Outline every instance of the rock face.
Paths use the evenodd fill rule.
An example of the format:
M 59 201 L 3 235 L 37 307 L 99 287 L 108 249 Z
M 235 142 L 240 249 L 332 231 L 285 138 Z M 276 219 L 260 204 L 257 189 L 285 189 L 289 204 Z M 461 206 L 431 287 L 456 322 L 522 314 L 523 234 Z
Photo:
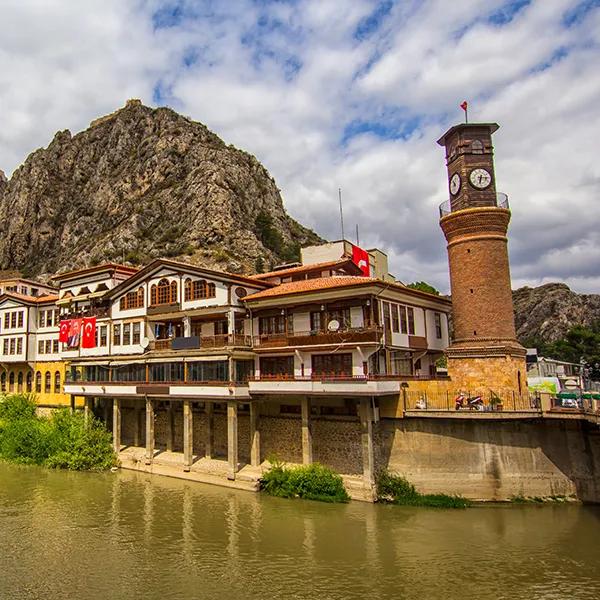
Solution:
M 550 283 L 535 288 L 525 287 L 513 291 L 513 299 L 518 340 L 524 341 L 535 338 L 550 342 L 563 338 L 572 326 L 580 324 L 589 326 L 595 321 L 600 319 L 600 295 L 594 294 L 585 295 L 573 292 L 566 284 L 558 283 Z
M 141 264 L 157 257 L 171 257 L 236 272 L 254 272 L 257 260 L 269 266 L 292 258 L 299 245 L 321 241 L 317 235 L 297 223 L 286 214 L 278 188 L 266 169 L 252 156 L 225 143 L 203 125 L 186 118 L 167 108 L 151 109 L 132 99 L 122 109 L 92 122 L 88 129 L 74 136 L 68 131 L 58 132 L 48 147 L 33 152 L 8 180 L 0 175 L 0 234 L 0 269 L 18 269 L 28 276 L 52 273 L 110 260 Z

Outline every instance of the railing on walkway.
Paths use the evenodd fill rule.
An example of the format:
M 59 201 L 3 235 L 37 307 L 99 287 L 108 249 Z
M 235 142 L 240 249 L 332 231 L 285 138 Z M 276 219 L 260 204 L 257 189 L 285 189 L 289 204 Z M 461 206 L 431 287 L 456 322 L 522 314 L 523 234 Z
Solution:
M 460 391 L 424 392 L 413 390 L 405 390 L 402 397 L 406 411 L 440 411 L 463 412 L 517 412 L 528 411 L 537 412 L 541 411 L 539 395 L 527 393 L 520 395 L 512 391 L 475 390 L 469 391 L 461 398 Z
M 166 339 L 158 339 L 150 343 L 150 350 L 162 351 L 167 350 L 196 349 L 206 349 L 230 347 L 236 346 L 239 347 L 251 347 L 252 343 L 252 336 L 240 334 L 222 334 L 224 335 L 179 337 Z
M 439 376 L 435 377 L 427 376 L 408 376 L 372 374 L 362 375 L 339 374 L 333 373 L 315 373 L 305 376 L 301 376 L 289 373 L 266 374 L 262 374 L 250 377 L 248 381 L 337 381 L 341 382 L 364 381 L 399 381 L 440 380 L 448 380 L 448 376 Z

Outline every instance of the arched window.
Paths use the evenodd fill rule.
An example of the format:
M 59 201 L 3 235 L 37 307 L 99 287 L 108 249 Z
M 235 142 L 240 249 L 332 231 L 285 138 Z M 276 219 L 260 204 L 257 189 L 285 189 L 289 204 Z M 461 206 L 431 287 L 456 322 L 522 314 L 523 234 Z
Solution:
M 44 392 L 47 393 L 51 393 L 51 373 L 52 372 L 48 371 L 45 373 L 44 388 Z
M 56 371 L 54 375 L 54 393 L 56 394 L 61 393 L 61 376 L 59 371 Z
M 42 376 L 40 371 L 36 371 L 35 384 L 35 390 L 37 393 L 41 393 L 42 387 Z
M 26 391 L 28 392 L 32 392 L 32 382 L 33 376 L 31 371 L 28 371 L 26 377 Z
M 0 375 L 0 391 L 5 392 L 6 390 L 6 373 L 4 370 Z
M 177 303 L 177 282 L 175 281 L 170 282 L 165 278 L 159 281 L 157 285 L 151 285 L 151 305 L 157 305 L 172 304 Z
M 144 306 L 144 291 L 142 286 L 137 291 L 135 290 L 129 292 L 124 296 L 120 300 L 120 309 L 125 310 L 137 308 L 140 308 Z
M 12 392 L 14 391 L 15 377 L 15 376 L 14 372 L 11 371 L 9 375 L 9 391 Z
M 17 391 L 20 393 L 24 392 L 23 391 L 23 373 L 21 372 L 19 372 L 17 378 Z
M 214 283 L 203 280 L 192 281 L 192 280 L 188 278 L 185 283 L 185 301 L 209 298 L 214 298 L 216 295 L 216 287 Z
M 484 149 L 483 143 L 480 140 L 476 139 L 471 142 L 471 149 L 472 153 L 477 154 L 482 154 Z

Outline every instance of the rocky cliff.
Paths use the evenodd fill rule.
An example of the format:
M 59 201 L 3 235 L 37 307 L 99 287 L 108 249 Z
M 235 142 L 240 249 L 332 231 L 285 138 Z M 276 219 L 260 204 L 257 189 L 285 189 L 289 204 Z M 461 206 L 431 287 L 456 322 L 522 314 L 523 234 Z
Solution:
M 8 181 L 0 174 L 0 214 L 9 216 L 0 220 L 0 269 L 18 269 L 29 276 L 76 268 L 110 260 L 141 264 L 157 257 L 171 257 L 236 272 L 254 272 L 257 262 L 266 266 L 294 258 L 299 245 L 320 241 L 318 236 L 300 225 L 286 214 L 279 191 L 273 179 L 256 158 L 225 143 L 203 125 L 186 118 L 167 108 L 152 109 L 133 99 L 122 109 L 92 122 L 88 129 L 73 136 L 68 130 L 57 133 L 47 148 L 34 151 Z
M 566 284 L 558 283 L 550 283 L 535 288 L 525 287 L 513 291 L 513 298 L 518 339 L 524 342 L 533 338 L 540 339 L 548 343 L 564 337 L 571 327 L 581 324 L 589 327 L 595 321 L 600 320 L 600 294 L 578 294 L 572 291 Z

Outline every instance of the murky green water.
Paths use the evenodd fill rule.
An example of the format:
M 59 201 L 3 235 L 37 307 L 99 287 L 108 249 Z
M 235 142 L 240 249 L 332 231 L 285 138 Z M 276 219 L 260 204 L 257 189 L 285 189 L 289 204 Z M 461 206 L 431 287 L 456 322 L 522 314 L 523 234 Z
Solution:
M 353 503 L 344 506 L 275 499 L 252 494 L 123 471 L 116 474 L 77 474 L 0 464 L 0 599 L 141 599 L 202 598 L 237 599 L 299 598 L 372 599 L 600 599 L 600 508 L 574 506 L 485 507 L 461 511 L 404 508 Z

